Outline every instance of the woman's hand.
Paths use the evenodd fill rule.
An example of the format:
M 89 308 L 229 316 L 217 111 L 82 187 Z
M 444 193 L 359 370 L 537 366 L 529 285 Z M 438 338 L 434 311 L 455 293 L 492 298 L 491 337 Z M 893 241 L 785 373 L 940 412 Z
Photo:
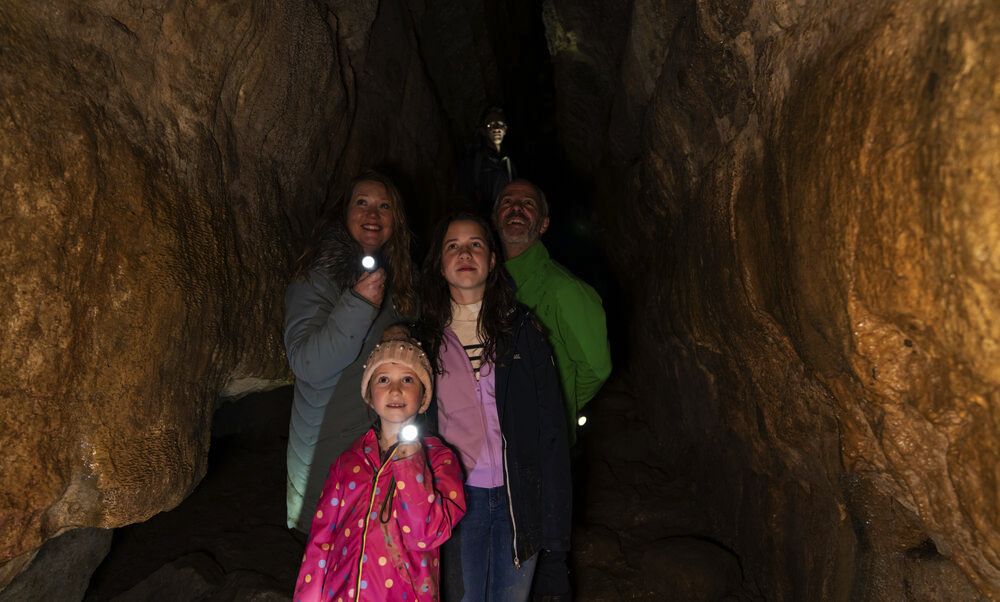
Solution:
M 380 268 L 372 272 L 366 272 L 362 274 L 357 283 L 353 286 L 353 290 L 360 295 L 376 306 L 381 306 L 384 295 L 387 276 L 384 268 Z

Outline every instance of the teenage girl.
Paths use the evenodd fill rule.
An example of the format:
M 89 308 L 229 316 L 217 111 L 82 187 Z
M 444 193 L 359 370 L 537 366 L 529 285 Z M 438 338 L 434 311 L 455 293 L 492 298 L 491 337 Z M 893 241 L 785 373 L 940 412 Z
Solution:
M 444 592 L 446 601 L 527 601 L 537 563 L 547 568 L 547 560 L 556 558 L 565 584 L 565 553 L 569 550 L 572 512 L 567 426 L 556 372 L 547 342 L 523 306 L 515 302 L 509 275 L 497 259 L 495 239 L 486 220 L 471 214 L 458 214 L 439 223 L 422 270 L 422 317 L 427 333 L 429 354 L 436 359 L 437 415 L 440 436 L 457 449 L 465 474 L 467 513 L 444 549 Z

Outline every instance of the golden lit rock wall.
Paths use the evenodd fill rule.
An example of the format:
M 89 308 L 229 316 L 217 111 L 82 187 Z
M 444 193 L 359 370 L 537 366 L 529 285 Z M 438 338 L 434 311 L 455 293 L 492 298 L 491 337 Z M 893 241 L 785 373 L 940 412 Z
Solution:
M 451 163 L 449 146 L 441 144 L 438 111 L 403 7 L 372 2 L 14 2 L 0 5 L 0 294 L 0 469 L 0 583 L 7 583 L 42 541 L 72 527 L 113 527 L 143 520 L 182 501 L 204 474 L 212 413 L 219 396 L 290 382 L 281 342 L 281 300 L 291 264 L 321 207 L 340 183 L 370 164 L 389 164 L 408 186 L 433 190 L 433 165 Z
M 577 167 L 603 172 L 601 215 L 610 229 L 607 245 L 631 296 L 633 381 L 642 411 L 653 414 L 657 433 L 670 433 L 649 450 L 676 471 L 690 471 L 715 519 L 713 536 L 742 557 L 747 578 L 776 599 L 1000 599 L 1000 392 L 1000 185 L 997 177 L 1000 160 L 1000 9 L 992 2 L 931 2 L 638 1 L 618 4 L 617 18 L 590 18 L 609 11 L 607 4 L 555 0 L 547 18 L 559 92 L 574 111 L 560 114 Z M 603 116 L 603 128 L 576 118 L 580 115 Z

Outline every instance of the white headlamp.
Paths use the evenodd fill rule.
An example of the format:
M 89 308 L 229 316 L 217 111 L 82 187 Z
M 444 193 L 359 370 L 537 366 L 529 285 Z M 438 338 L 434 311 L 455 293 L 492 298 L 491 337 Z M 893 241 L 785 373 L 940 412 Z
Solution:
M 416 425 L 412 424 L 407 424 L 398 432 L 398 439 L 400 443 L 408 443 L 416 441 L 419 436 L 419 431 Z

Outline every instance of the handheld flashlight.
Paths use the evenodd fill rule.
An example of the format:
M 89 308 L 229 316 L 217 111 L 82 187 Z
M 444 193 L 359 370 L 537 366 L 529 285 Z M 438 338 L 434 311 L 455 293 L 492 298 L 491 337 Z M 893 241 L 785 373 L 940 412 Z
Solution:
M 400 443 L 408 443 L 416 441 L 419 435 L 419 431 L 416 425 L 412 424 L 407 424 L 398 432 L 398 439 Z
M 361 261 L 362 268 L 366 271 L 371 272 L 376 268 L 377 263 L 375 257 L 371 255 L 365 255 Z

